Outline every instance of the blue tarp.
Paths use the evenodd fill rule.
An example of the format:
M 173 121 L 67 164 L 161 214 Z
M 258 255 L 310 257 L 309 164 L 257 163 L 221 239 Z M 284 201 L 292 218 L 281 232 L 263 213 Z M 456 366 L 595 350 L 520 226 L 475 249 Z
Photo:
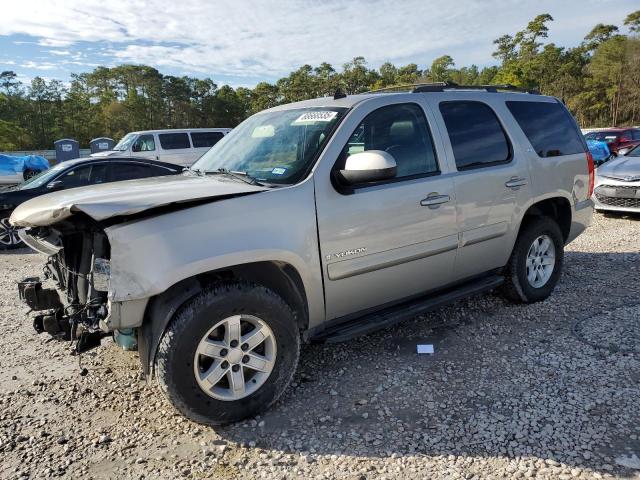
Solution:
M 606 142 L 595 140 L 587 140 L 587 145 L 593 157 L 595 163 L 599 163 L 605 161 L 610 155 L 610 151 Z
M 17 173 L 22 173 L 26 170 L 32 170 L 38 172 L 48 169 L 50 165 L 47 159 L 43 157 L 35 155 L 21 156 L 0 155 L 0 175 L 14 175 Z

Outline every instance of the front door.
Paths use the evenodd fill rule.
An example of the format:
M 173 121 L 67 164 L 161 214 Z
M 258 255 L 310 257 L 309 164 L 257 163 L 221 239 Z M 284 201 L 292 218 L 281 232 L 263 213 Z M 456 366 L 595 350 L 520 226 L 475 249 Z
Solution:
M 452 178 L 439 161 L 425 112 L 418 103 L 400 103 L 363 112 L 364 119 L 351 121 L 352 134 L 336 162 L 334 169 L 342 168 L 348 155 L 367 150 L 382 150 L 392 154 L 398 166 L 397 177 L 390 181 L 356 186 L 352 189 L 345 189 L 326 175 L 315 175 L 317 212 L 322 265 L 325 287 L 327 319 L 335 319 L 401 300 L 443 285 L 451 281 L 458 240 L 455 216 L 455 196 Z

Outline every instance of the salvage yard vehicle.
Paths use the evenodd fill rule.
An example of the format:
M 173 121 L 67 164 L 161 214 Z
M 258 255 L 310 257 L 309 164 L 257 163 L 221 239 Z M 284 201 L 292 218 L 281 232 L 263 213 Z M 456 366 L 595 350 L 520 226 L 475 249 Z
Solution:
M 53 192 L 90 185 L 156 176 L 173 175 L 183 172 L 184 167 L 167 163 L 147 160 L 126 158 L 92 159 L 88 158 L 66 161 L 38 174 L 17 185 L 0 190 L 0 251 L 17 248 L 25 246 L 18 234 L 18 230 L 10 224 L 9 218 L 14 209 L 19 205 L 33 198 Z
M 190 166 L 226 135 L 232 130 L 228 128 L 197 128 L 195 129 L 172 129 L 143 131 L 127 133 L 112 150 L 93 153 L 90 157 L 109 157 L 116 156 L 121 157 L 125 156 L 158 160 L 186 166 Z
M 640 145 L 626 154 L 604 164 L 596 171 L 596 180 L 593 198 L 596 210 L 606 212 L 617 212 L 640 213 Z
M 637 145 L 640 145 L 640 128 L 631 127 L 627 128 L 617 127 L 619 128 L 612 128 L 604 129 L 588 133 L 584 136 L 588 140 L 595 140 L 607 143 L 610 152 L 615 155 L 624 155 Z
M 102 336 L 113 333 L 116 341 L 130 349 L 137 343 L 143 372 L 153 378 L 178 411 L 197 422 L 214 425 L 237 421 L 264 410 L 279 398 L 294 375 L 302 342 L 347 340 L 469 296 L 498 288 L 513 302 L 531 303 L 547 299 L 561 276 L 564 246 L 584 231 L 592 219 L 594 166 L 583 137 L 564 105 L 557 99 L 505 86 L 468 87 L 426 84 L 404 92 L 384 92 L 347 96 L 343 94 L 276 107 L 249 117 L 182 175 L 129 182 L 129 187 L 101 185 L 35 199 L 16 208 L 11 218 L 27 244 L 49 256 L 44 277 L 55 281 L 55 290 L 36 277 L 19 284 L 21 298 L 38 314 L 35 329 L 75 339 L 78 352 L 97 344 Z

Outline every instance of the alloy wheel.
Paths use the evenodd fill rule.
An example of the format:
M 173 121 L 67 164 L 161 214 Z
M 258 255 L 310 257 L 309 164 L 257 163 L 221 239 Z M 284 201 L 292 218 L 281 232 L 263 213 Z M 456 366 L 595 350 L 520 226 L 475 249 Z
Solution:
M 18 234 L 18 229 L 11 225 L 8 217 L 0 219 L 0 245 L 7 247 L 14 247 L 20 245 L 22 242 Z
M 247 397 L 260 388 L 267 380 L 275 364 L 277 350 L 275 336 L 270 327 L 260 318 L 250 315 L 234 315 L 218 322 L 204 335 L 197 347 L 194 358 L 194 372 L 198 385 L 208 395 L 218 400 L 233 401 Z
M 553 273 L 556 261 L 555 247 L 551 238 L 547 235 L 539 235 L 533 242 L 528 251 L 526 262 L 526 267 L 527 279 L 530 285 L 535 288 L 540 288 L 547 284 Z

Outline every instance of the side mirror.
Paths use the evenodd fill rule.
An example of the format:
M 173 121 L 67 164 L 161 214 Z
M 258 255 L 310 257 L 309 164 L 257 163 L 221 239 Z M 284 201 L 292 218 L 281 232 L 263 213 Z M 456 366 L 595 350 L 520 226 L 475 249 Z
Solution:
M 346 161 L 345 168 L 339 171 L 343 179 L 350 185 L 387 180 L 395 178 L 397 171 L 397 165 L 395 160 L 392 155 L 386 152 L 378 150 L 370 150 L 349 156 Z
M 50 190 L 57 190 L 63 187 L 63 182 L 60 180 L 54 180 L 47 184 L 46 188 Z
M 141 152 L 142 150 L 141 144 L 136 142 L 136 143 L 133 144 L 131 148 L 132 152 Z

